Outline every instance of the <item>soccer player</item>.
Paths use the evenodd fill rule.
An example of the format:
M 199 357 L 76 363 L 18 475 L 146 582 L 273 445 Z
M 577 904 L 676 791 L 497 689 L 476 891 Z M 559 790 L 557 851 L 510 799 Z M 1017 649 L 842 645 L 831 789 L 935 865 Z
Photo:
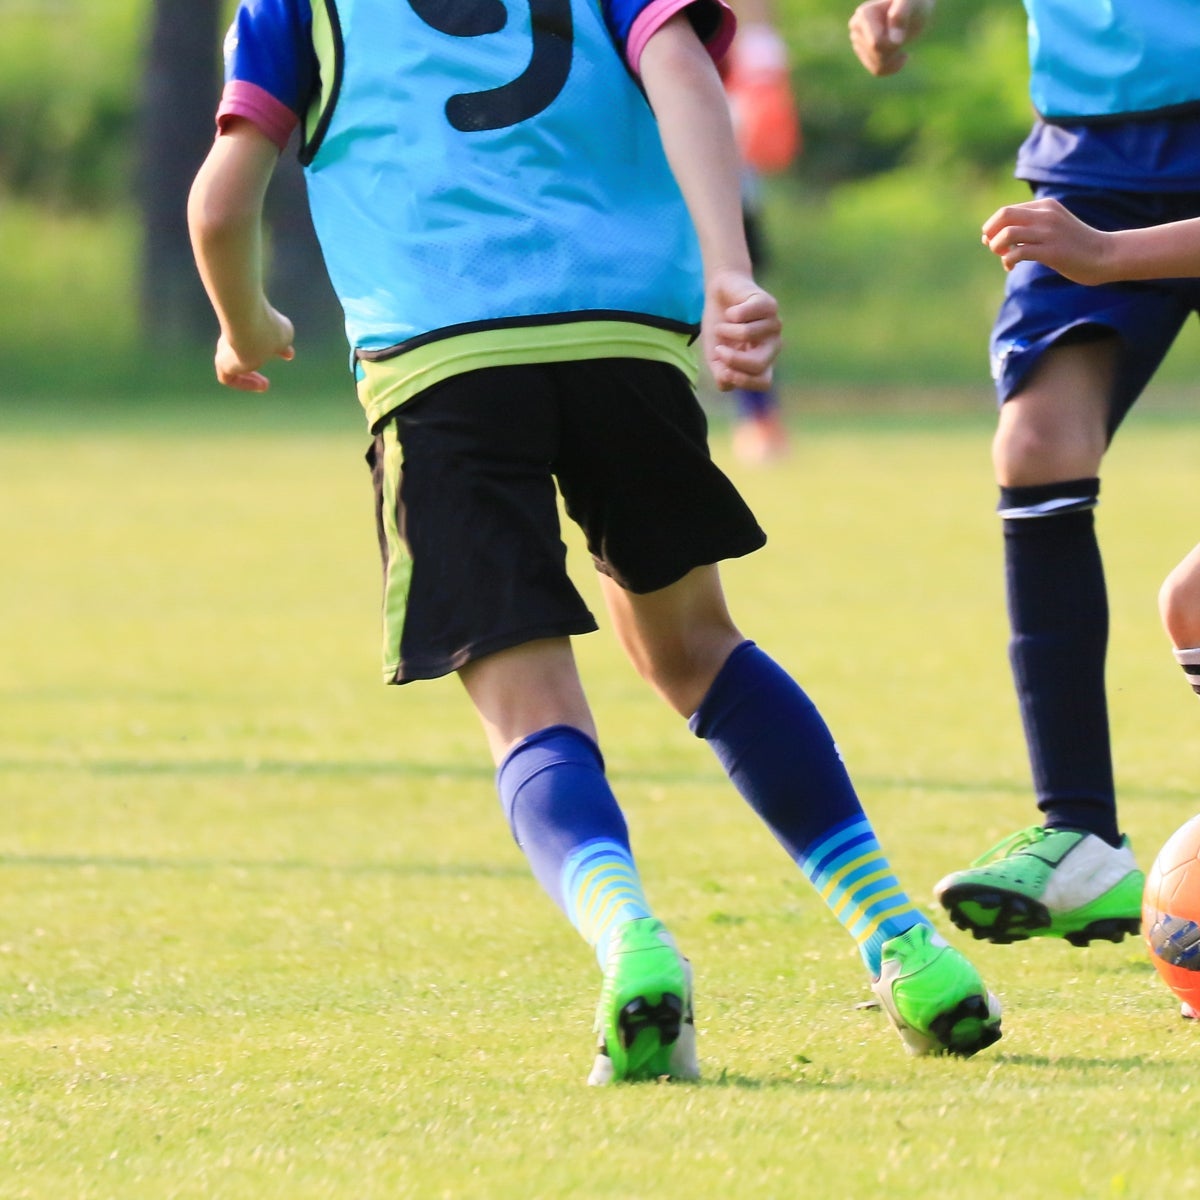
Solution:
M 1023 261 L 1037 261 L 1080 284 L 1096 286 L 1124 281 L 1200 277 L 1200 217 L 1144 228 L 1110 231 L 1096 229 L 1077 218 L 1057 200 L 1049 199 L 1004 206 L 982 225 L 982 242 L 1001 258 L 1007 272 Z M 1200 694 L 1200 544 L 1170 572 L 1159 592 L 1160 615 L 1175 655 L 1195 693 Z M 1180 1015 L 1193 1020 L 1200 1016 L 1192 1005 L 1183 1000 Z
M 1129 281 L 1200 279 L 1200 217 L 1145 228 L 1111 231 L 1094 228 L 1075 216 L 1057 200 L 1046 199 L 1003 207 L 986 220 L 982 228 L 982 239 L 1010 272 L 1021 262 L 1039 262 L 1078 284 L 1096 286 Z M 1163 582 L 1159 597 L 1160 614 L 1177 658 L 1195 691 L 1200 695 L 1200 546 L 1195 547 Z
M 1042 823 L 1012 835 L 971 866 L 939 881 L 934 890 L 957 924 L 996 943 L 1049 935 L 1083 946 L 1096 939 L 1118 940 L 1138 930 L 1143 877 L 1118 823 L 1105 688 L 1108 615 L 1105 580 L 1094 522 L 1102 458 L 1118 426 L 1152 376 L 1188 315 L 1200 306 L 1200 284 L 1180 279 L 1084 286 L 1033 259 L 1014 262 L 990 342 L 1000 412 L 993 452 L 1003 530 L 1013 672 Z M 1032 99 L 1038 117 L 1018 154 L 1016 175 L 1030 184 L 1038 200 L 1054 200 L 1105 232 L 1200 217 L 1200 21 L 1190 0 L 1027 0 Z M 899 71 L 931 12 L 933 0 L 866 0 L 850 19 L 851 42 L 862 63 L 877 76 Z
M 760 276 L 769 264 L 770 245 L 764 225 L 761 176 L 785 171 L 797 157 L 802 141 L 797 107 L 789 76 L 787 48 L 775 24 L 773 6 L 766 0 L 735 0 L 738 31 L 720 68 L 733 118 L 735 136 L 742 159 L 742 204 L 748 244 L 756 276 Z M 736 388 L 731 391 L 736 408 L 732 447 L 736 458 L 745 463 L 758 466 L 787 456 L 789 445 L 779 391 L 774 384 L 766 389 Z
M 732 623 L 715 564 L 757 550 L 766 539 L 746 505 L 709 458 L 690 345 L 697 336 L 720 387 L 768 386 L 781 335 L 775 300 L 754 283 L 741 221 L 736 147 L 714 59 L 729 42 L 732 17 L 717 0 L 546 0 L 533 6 L 417 0 L 242 0 L 226 42 L 227 77 L 215 143 L 193 186 L 188 213 L 198 265 L 220 322 L 215 368 L 221 382 L 253 391 L 268 387 L 263 365 L 292 355 L 292 326 L 263 295 L 261 205 L 278 151 L 299 121 L 314 221 L 345 316 L 358 389 L 374 439 L 370 454 L 384 572 L 385 680 L 399 684 L 457 673 L 485 727 L 503 810 L 536 878 L 592 948 L 603 972 L 590 1083 L 698 1075 L 690 967 L 648 904 L 623 815 L 609 784 L 569 638 L 597 627 L 566 571 L 554 486 L 585 533 L 617 636 L 636 668 L 711 749 L 856 942 L 882 1004 L 910 1051 L 972 1053 L 1000 1037 L 1000 1010 L 971 964 L 934 932 L 894 879 L 823 720 L 801 687 Z

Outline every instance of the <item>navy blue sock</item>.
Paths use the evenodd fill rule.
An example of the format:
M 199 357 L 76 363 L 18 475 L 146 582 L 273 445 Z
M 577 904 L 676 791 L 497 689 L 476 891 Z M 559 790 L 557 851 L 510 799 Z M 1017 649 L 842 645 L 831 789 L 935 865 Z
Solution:
M 818 710 L 794 679 L 749 640 L 733 650 L 689 724 L 691 731 L 709 743 L 735 786 L 795 860 L 831 828 L 863 813 L 861 805 L 832 737 Z
M 1090 831 L 1115 845 L 1119 844 L 1105 685 L 1108 615 L 1106 587 L 1092 510 L 1098 501 L 1099 480 L 1093 478 L 1041 486 L 1001 488 L 998 510 L 1003 519 L 1011 664 L 1028 748 L 1037 802 L 1047 826 Z
M 857 943 L 869 971 L 878 976 L 882 943 L 925 921 L 898 884 L 869 824 L 828 728 L 812 701 L 788 674 L 750 641 L 733 650 L 689 724 L 693 732 L 709 743 L 740 793 L 760 816 Z
M 514 836 L 527 857 L 537 880 L 594 949 L 603 967 L 610 933 L 623 922 L 651 915 L 633 862 L 625 819 L 605 777 L 602 755 L 593 741 L 575 727 L 557 724 L 532 734 L 513 748 L 497 770 L 497 788 Z
M 764 392 L 738 388 L 733 391 L 738 419 L 751 419 L 760 418 L 776 410 L 779 406 L 778 396 L 773 389 Z

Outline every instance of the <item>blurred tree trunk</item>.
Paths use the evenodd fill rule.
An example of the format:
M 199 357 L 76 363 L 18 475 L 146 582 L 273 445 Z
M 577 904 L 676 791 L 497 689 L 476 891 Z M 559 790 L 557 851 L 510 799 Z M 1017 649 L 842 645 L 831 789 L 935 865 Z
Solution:
M 143 220 L 143 254 L 141 284 L 142 328 L 147 341 L 159 345 L 203 344 L 216 336 L 215 322 L 194 265 L 186 225 L 186 201 L 191 182 L 213 139 L 215 113 L 222 83 L 218 50 L 223 0 L 155 0 L 143 80 L 138 196 Z M 268 193 L 266 215 L 274 236 L 267 280 L 272 301 L 295 322 L 298 338 L 307 342 L 335 341 L 341 334 L 341 313 L 329 283 L 309 215 L 303 173 L 295 158 L 295 139 L 282 159 Z
M 138 197 L 143 221 L 143 253 L 141 277 L 141 304 L 143 337 L 156 345 L 198 343 L 215 336 L 215 323 L 193 262 L 186 225 L 186 200 L 190 184 L 211 143 L 220 84 L 218 47 L 221 0 L 154 0 L 144 68 L 140 120 Z

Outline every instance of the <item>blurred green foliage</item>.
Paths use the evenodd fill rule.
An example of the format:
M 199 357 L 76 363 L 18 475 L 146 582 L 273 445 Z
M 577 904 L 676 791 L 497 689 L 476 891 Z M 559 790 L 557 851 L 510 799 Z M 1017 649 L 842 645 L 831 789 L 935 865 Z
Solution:
M 860 68 L 845 30 L 854 5 L 846 0 L 776 0 L 804 120 L 805 150 L 792 172 L 766 181 L 767 231 L 775 252 L 768 283 L 779 294 L 787 324 L 782 376 L 791 384 L 967 385 L 987 389 L 986 338 L 1003 279 L 999 267 L 978 245 L 978 224 L 997 205 L 1025 195 L 1011 176 L 1012 157 L 1029 124 L 1024 12 L 1019 0 L 979 0 L 969 5 L 942 4 L 902 73 L 877 80 Z M 113 394 L 172 387 L 171 372 L 198 371 L 210 379 L 206 349 L 189 365 L 175 349 L 166 363 L 137 328 L 139 227 L 133 199 L 142 64 L 153 0 L 0 0 L 0 373 L 9 395 L 102 389 Z M 284 376 L 294 385 L 314 371 L 322 389 L 341 379 L 344 362 L 308 346 Z M 1193 339 L 1185 339 L 1160 377 L 1167 381 L 1193 378 L 1200 365 Z M 236 0 L 220 0 L 227 14 Z
M 1008 161 L 1027 124 L 1023 11 L 1017 0 L 979 0 L 971 5 L 943 5 L 909 65 L 899 76 L 880 81 L 863 72 L 850 48 L 845 26 L 853 6 L 845 0 L 779 0 L 780 26 L 792 50 L 795 83 L 803 111 L 807 147 L 801 169 L 810 186 L 828 187 L 907 164 L 967 163 L 987 171 Z M 60 209 L 94 210 L 121 204 L 129 198 L 133 173 L 141 62 L 152 4 L 147 0 L 0 0 L 0 194 L 27 196 Z M 217 47 L 197 47 L 197 53 L 217 53 Z
M 824 188 L 907 165 L 940 166 L 951 163 L 985 172 L 1008 166 L 1030 122 L 1024 12 L 1019 0 L 979 0 L 969 5 L 941 4 L 901 73 L 885 79 L 874 79 L 861 67 L 850 48 L 846 25 L 855 5 L 842 0 L 777 0 L 780 28 L 791 49 L 794 84 L 800 101 L 806 137 L 804 155 L 798 169 L 809 185 Z
M 112 207 L 128 197 L 134 159 L 132 151 L 137 102 L 143 25 L 148 8 L 146 0 L 0 0 L 0 195 L 25 195 L 58 208 L 90 209 Z

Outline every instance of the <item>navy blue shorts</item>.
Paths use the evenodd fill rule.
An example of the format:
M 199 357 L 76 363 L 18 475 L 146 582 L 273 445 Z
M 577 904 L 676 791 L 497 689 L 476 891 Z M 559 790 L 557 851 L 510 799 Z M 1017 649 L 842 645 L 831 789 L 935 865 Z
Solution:
M 994 326 L 990 346 L 992 372 L 1000 404 L 1019 391 L 1044 350 L 1063 339 L 1081 339 L 1113 333 L 1121 339 L 1110 431 L 1114 431 L 1152 377 L 1190 314 L 1200 310 L 1200 279 L 1175 279 L 1083 286 L 1068 280 L 1038 262 L 1022 262 L 1008 274 L 1005 297 Z M 1125 193 L 1040 184 L 1034 189 L 1037 198 L 1054 198 L 1089 224 L 1106 231 L 1147 226 L 1200 216 L 1200 193 L 1154 194 Z

